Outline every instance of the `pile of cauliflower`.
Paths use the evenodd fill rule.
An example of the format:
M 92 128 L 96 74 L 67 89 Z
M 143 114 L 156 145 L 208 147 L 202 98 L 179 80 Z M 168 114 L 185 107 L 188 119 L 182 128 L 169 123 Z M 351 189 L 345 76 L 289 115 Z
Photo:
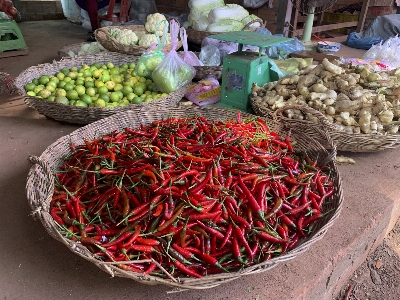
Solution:
M 400 121 L 400 68 L 390 71 L 375 71 L 371 65 L 354 66 L 350 64 L 342 64 L 337 61 L 331 62 L 325 58 L 320 65 L 306 66 L 296 74 L 284 76 L 278 81 L 268 83 L 261 87 L 254 84 L 251 95 L 251 100 L 254 104 L 274 111 L 287 105 L 306 105 L 324 114 L 329 121 L 334 124 L 337 130 L 349 133 L 379 134 L 384 135 L 398 133 Z M 284 109 L 285 116 L 292 119 L 305 120 L 318 123 L 319 119 L 311 114 L 304 113 L 300 110 L 292 109 Z
M 145 47 L 149 47 L 153 45 L 158 43 L 156 34 L 156 30 L 160 38 L 163 36 L 165 23 L 161 21 L 166 21 L 166 18 L 163 14 L 157 13 L 147 15 L 145 26 L 146 33 L 141 33 L 135 32 L 129 29 L 125 29 L 113 28 L 109 29 L 109 33 L 120 43 L 124 45 L 136 45 Z M 170 33 L 167 33 L 165 45 L 171 43 Z M 160 24 L 157 28 L 157 26 L 160 22 Z

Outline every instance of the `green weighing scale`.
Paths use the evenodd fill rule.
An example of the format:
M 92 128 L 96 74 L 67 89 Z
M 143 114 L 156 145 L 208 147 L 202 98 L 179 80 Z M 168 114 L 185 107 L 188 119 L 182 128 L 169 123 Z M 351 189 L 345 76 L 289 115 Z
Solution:
M 231 53 L 223 58 L 221 93 L 221 100 L 215 105 L 229 108 L 233 108 L 248 112 L 251 112 L 251 105 L 249 100 L 249 96 L 251 92 L 252 84 L 256 82 L 259 87 L 269 82 L 278 80 L 278 74 L 271 70 L 271 60 L 266 56 L 261 54 L 263 48 L 275 45 L 292 40 L 292 38 L 288 38 L 277 36 L 267 35 L 255 32 L 242 31 L 231 32 L 207 36 L 210 38 L 231 42 L 238 43 L 238 52 Z M 243 45 L 249 45 L 259 47 L 259 52 L 243 51 Z

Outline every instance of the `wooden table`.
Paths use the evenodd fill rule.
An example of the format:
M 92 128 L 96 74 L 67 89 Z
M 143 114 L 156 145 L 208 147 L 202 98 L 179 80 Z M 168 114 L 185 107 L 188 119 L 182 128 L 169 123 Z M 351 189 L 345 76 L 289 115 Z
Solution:
M 340 59 L 340 57 L 333 55 L 328 55 L 321 53 L 312 51 L 308 51 L 304 50 L 302 51 L 301 51 L 290 53 L 290 57 L 297 58 L 313 58 L 313 62 L 314 61 L 320 62 L 325 58 L 329 59 L 327 60 Z

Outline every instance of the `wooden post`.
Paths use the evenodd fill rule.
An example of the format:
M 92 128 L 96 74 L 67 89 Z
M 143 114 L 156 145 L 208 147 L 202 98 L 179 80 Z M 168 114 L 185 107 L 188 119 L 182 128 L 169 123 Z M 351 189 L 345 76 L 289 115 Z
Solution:
M 363 30 L 364 25 L 370 1 L 371 0 L 365 0 L 364 2 L 363 0 L 363 5 L 360 13 L 358 22 L 356 30 L 356 32 L 359 32 Z

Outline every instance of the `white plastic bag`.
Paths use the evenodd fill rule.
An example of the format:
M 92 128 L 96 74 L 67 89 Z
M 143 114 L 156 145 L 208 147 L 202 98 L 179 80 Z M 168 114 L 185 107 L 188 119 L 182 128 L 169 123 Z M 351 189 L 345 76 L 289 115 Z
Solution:
M 396 68 L 400 67 L 400 57 L 398 54 L 400 51 L 400 37 L 396 36 L 387 40 L 382 44 L 382 41 L 380 44 L 372 45 L 370 49 L 363 55 L 362 59 L 370 59 L 381 60 L 385 61 L 390 62 L 392 68 Z
M 175 20 L 171 20 L 170 25 L 170 32 L 172 44 L 172 49 L 164 58 L 161 62 L 155 69 L 152 74 L 152 78 L 155 85 L 157 89 L 164 93 L 170 93 L 177 90 L 192 81 L 197 71 L 191 66 L 184 62 L 179 56 L 176 51 L 176 43 L 179 31 L 179 25 Z

